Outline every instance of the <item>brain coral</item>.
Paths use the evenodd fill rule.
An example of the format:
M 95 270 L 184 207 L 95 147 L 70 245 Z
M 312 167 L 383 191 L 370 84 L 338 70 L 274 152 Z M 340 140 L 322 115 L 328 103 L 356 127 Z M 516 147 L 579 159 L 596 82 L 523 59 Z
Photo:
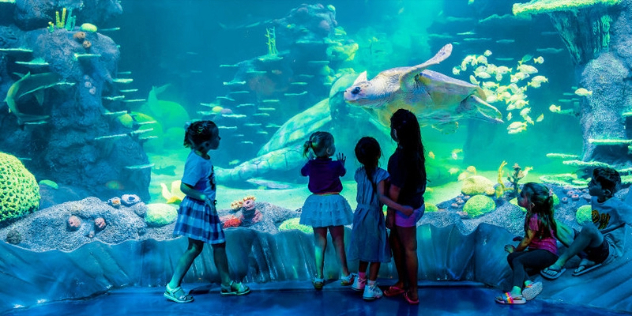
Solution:
M 584 205 L 580 207 L 579 207 L 576 212 L 576 221 L 581 225 L 588 224 L 586 223 L 592 222 L 592 206 L 590 205 Z
M 175 221 L 177 217 L 177 209 L 171 205 L 162 203 L 154 203 L 150 204 L 147 204 L 147 208 L 148 208 L 145 219 L 148 226 L 158 227 L 166 225 L 171 223 Z
M 482 195 L 476 195 L 469 199 L 465 204 L 462 210 L 469 215 L 468 216 L 472 218 L 480 216 L 490 212 L 494 210 L 496 206 L 494 200 L 486 196 Z
M 302 231 L 306 233 L 313 233 L 313 231 L 312 227 L 304 225 L 299 224 L 299 218 L 293 218 L 285 221 L 278 227 L 279 231 L 284 231 L 296 229 Z
M 15 156 L 0 152 L 0 222 L 19 218 L 35 210 L 39 207 L 40 195 L 39 190 L 39 186 L 35 178 Z

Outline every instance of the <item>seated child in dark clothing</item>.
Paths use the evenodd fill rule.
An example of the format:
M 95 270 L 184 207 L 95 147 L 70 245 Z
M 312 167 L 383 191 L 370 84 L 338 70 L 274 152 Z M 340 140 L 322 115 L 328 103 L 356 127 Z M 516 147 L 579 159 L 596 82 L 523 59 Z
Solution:
M 592 197 L 591 201 L 592 211 L 592 223 L 585 224 L 580 233 L 576 235 L 568 250 L 562 254 L 554 264 L 541 271 L 542 276 L 548 279 L 557 279 L 565 270 L 564 266 L 569 259 L 578 254 L 581 259 L 579 267 L 574 270 L 573 276 L 579 276 L 596 269 L 622 255 L 623 230 L 619 229 L 632 222 L 632 207 L 613 196 L 619 188 L 621 183 L 621 178 L 618 172 L 612 168 L 598 167 L 593 170 L 592 180 L 588 185 L 589 193 Z

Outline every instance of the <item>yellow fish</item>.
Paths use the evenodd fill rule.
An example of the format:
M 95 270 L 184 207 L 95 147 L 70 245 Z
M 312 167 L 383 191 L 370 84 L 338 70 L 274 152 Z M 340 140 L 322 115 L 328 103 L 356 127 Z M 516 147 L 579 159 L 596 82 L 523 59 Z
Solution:
M 542 113 L 536 120 L 536 122 L 541 122 L 543 120 L 544 116 Z
M 435 159 L 435 155 L 431 150 L 428 154 L 428 157 L 432 159 Z
M 533 59 L 534 63 L 538 64 L 542 64 L 544 62 L 544 58 L 541 56 Z
M 549 108 L 550 111 L 554 113 L 557 113 L 561 111 L 561 107 L 559 106 L 555 106 L 557 105 L 552 104 Z
M 449 174 L 453 175 L 457 173 L 460 170 L 457 168 L 451 168 L 448 170 Z
M 581 96 L 588 96 L 592 95 L 593 92 L 588 90 L 584 88 L 580 88 L 575 91 L 575 93 L 576 95 Z

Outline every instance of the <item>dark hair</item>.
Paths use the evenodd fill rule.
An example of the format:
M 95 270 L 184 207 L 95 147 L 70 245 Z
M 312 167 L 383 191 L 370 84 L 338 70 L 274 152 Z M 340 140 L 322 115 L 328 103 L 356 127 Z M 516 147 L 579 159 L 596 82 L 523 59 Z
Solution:
M 621 178 L 619 174 L 615 169 L 607 167 L 598 167 L 593 170 L 592 176 L 593 180 L 600 184 L 603 189 L 610 190 L 612 195 L 618 191 L 621 183 Z
M 391 126 L 397 133 L 398 144 L 402 149 L 404 157 L 410 157 L 406 162 L 408 166 L 412 166 L 414 173 L 420 177 L 425 183 L 426 179 L 424 148 L 421 136 L 419 123 L 415 115 L 411 112 L 405 109 L 398 109 L 392 116 L 390 120 Z
M 310 136 L 309 140 L 304 143 L 304 147 L 303 156 L 306 157 L 310 149 L 311 148 L 317 157 L 323 157 L 327 155 L 327 150 L 334 144 L 334 140 L 333 135 L 327 132 L 317 131 Z
M 373 180 L 373 176 L 378 165 L 378 162 L 381 156 L 381 149 L 379 144 L 375 138 L 371 137 L 362 137 L 358 142 L 355 147 L 355 153 L 356 157 L 360 163 L 364 166 L 367 176 L 372 185 L 373 192 L 377 193 L 377 188 L 376 184 Z
M 524 184 L 520 194 L 526 196 L 529 203 L 533 203 L 533 208 L 527 208 L 527 214 L 525 218 L 524 229 L 526 235 L 529 228 L 529 222 L 534 215 L 538 215 L 538 221 L 541 227 L 539 238 L 547 237 L 551 237 L 551 230 L 556 233 L 557 227 L 554 217 L 554 202 L 549 190 L 545 185 L 532 182 Z
M 210 141 L 219 134 L 219 130 L 216 124 L 209 120 L 204 120 L 191 123 L 186 127 L 186 131 L 184 139 L 184 147 L 191 148 L 195 144 L 200 144 L 206 141 Z

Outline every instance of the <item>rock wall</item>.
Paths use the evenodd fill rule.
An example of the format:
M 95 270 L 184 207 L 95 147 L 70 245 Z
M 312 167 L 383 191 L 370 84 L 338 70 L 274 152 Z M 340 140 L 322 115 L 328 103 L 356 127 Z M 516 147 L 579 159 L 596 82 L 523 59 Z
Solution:
M 148 186 L 150 179 L 148 160 L 142 146 L 142 134 L 137 132 L 138 126 L 132 128 L 126 127 L 111 113 L 128 109 L 127 104 L 113 97 L 121 96 L 120 89 L 126 88 L 117 81 L 120 52 L 115 42 L 108 36 L 98 32 L 82 31 L 79 26 L 85 23 L 93 23 L 102 28 L 105 20 L 123 12 L 120 4 L 115 0 L 64 1 L 63 5 L 55 1 L 33 0 L 18 0 L 13 4 L 2 4 L 1 11 L 14 13 L 0 24 L 0 98 L 4 99 L 20 77 L 16 74 L 55 74 L 59 81 L 55 85 L 39 90 L 40 94 L 25 91 L 15 95 L 15 108 L 8 112 L 4 103 L 0 104 L 0 150 L 21 158 L 26 166 L 38 179 L 50 179 L 62 184 L 87 188 L 93 195 L 106 199 L 126 193 L 136 194 L 145 200 L 149 198 Z M 56 11 L 62 16 L 63 8 L 67 9 L 66 22 L 71 21 L 70 16 L 76 17 L 75 27 L 49 27 L 48 22 L 56 23 Z M 42 87 L 42 82 L 31 82 L 32 87 Z M 46 118 L 34 121 L 33 116 Z
M 0 313 L 18 306 L 33 306 L 40 300 L 50 301 L 83 298 L 106 292 L 112 288 L 131 286 L 147 287 L 164 286 L 170 278 L 175 264 L 187 245 L 185 238 L 170 240 L 128 241 L 114 246 L 97 242 L 88 244 L 72 252 L 51 251 L 32 252 L 0 241 L 0 282 L 6 285 L 0 289 Z M 475 231 L 468 235 L 461 234 L 454 224 L 440 228 L 430 225 L 418 226 L 419 280 L 476 281 L 508 291 L 511 272 L 507 263 L 503 245 L 509 243 L 513 236 L 504 229 L 482 223 Z M 248 282 L 267 282 L 289 280 L 308 281 L 315 273 L 313 240 L 311 235 L 296 231 L 283 232 L 273 235 L 239 228 L 227 230 L 227 251 L 232 276 Z M 538 298 L 545 299 L 562 300 L 566 303 L 594 306 L 613 310 L 632 311 L 632 265 L 629 261 L 631 252 L 627 246 L 623 257 L 598 270 L 580 277 L 572 277 L 569 272 L 556 281 L 544 281 L 544 291 Z M 188 283 L 220 282 L 213 262 L 211 247 L 206 247 L 199 258 L 195 260 L 184 281 Z M 325 277 L 338 278 L 339 272 L 333 248 L 328 246 L 325 261 Z M 392 262 L 382 265 L 379 277 L 394 278 L 395 270 Z M 626 244 L 632 239 L 632 230 L 626 226 Z M 357 262 L 350 262 L 350 269 L 357 270 Z

